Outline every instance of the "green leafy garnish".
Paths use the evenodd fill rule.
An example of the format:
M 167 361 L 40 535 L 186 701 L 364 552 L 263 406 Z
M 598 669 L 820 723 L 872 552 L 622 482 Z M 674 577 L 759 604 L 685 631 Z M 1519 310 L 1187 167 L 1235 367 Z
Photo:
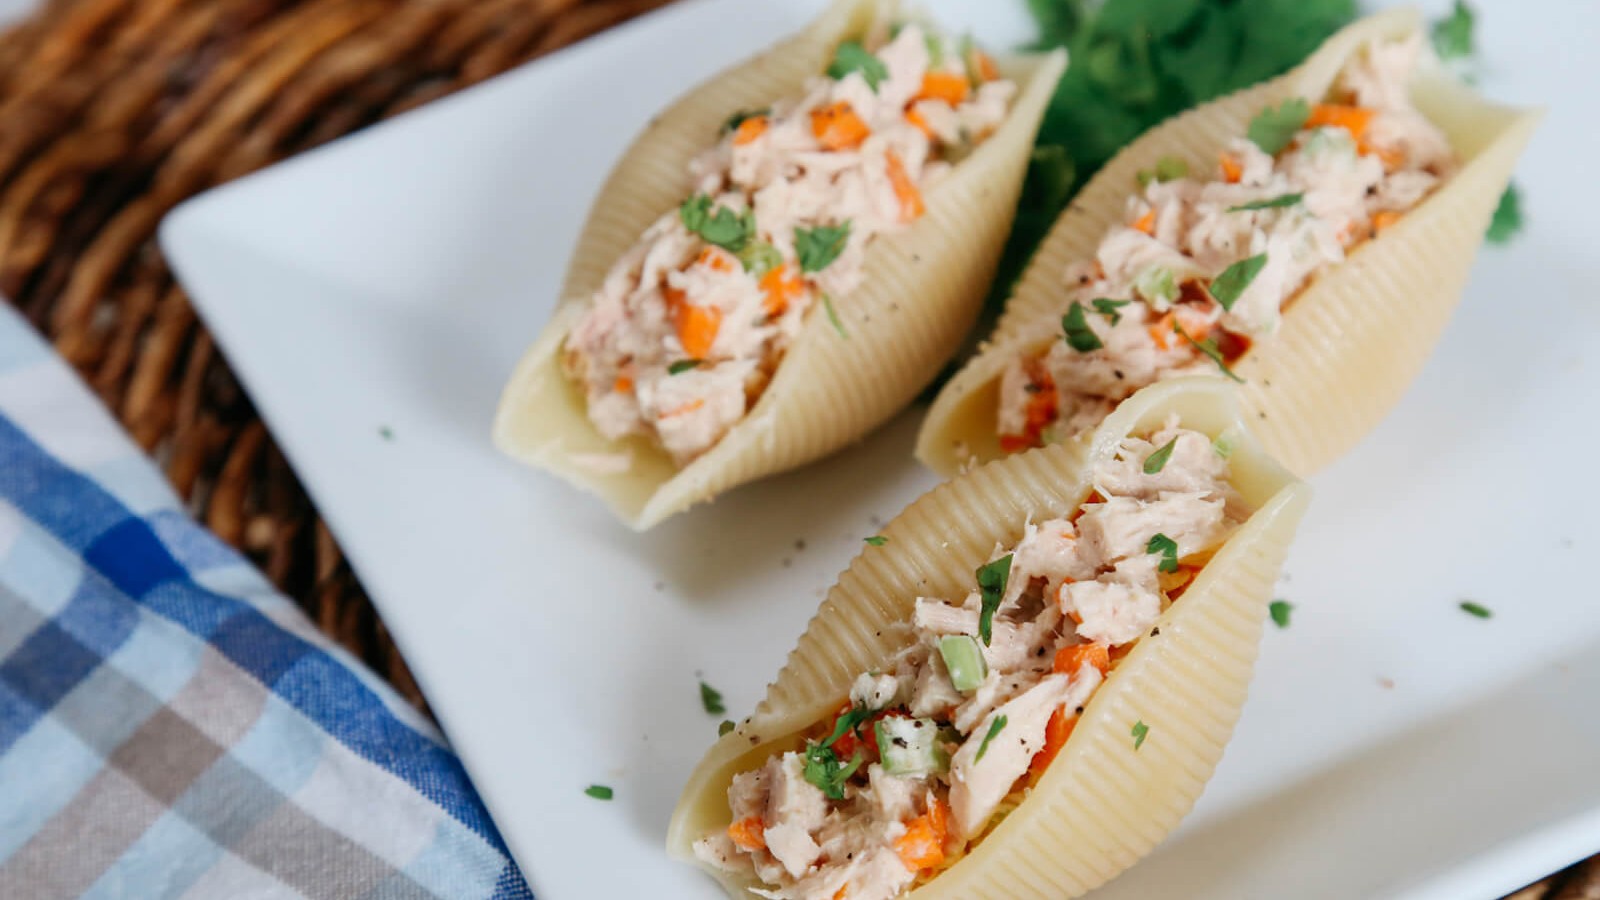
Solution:
M 1189 174 L 1189 168 L 1187 162 L 1179 157 L 1169 156 L 1164 156 L 1157 161 L 1152 170 L 1140 170 L 1135 176 L 1141 188 L 1148 186 L 1152 181 L 1162 183 L 1179 179 L 1185 177 Z
M 1152 452 L 1147 458 L 1143 465 L 1143 472 L 1149 476 L 1161 472 L 1171 456 L 1178 438 L 1174 438 L 1161 447 Z
M 1136 751 L 1140 749 L 1149 732 L 1149 727 L 1139 719 L 1134 725 L 1131 730 L 1131 735 L 1134 740 L 1133 746 Z
M 1247 137 L 1265 153 L 1275 156 L 1289 144 L 1293 137 L 1304 125 L 1310 115 L 1310 105 L 1302 98 L 1287 99 L 1279 106 L 1266 108 L 1253 119 L 1248 128 Z
M 1066 315 L 1061 319 L 1066 343 L 1079 353 L 1086 353 L 1101 349 L 1104 344 L 1088 324 L 1084 307 L 1075 300 Z
M 1121 319 L 1120 307 L 1125 306 L 1133 302 L 1132 300 L 1119 300 L 1102 298 L 1091 299 L 1091 304 L 1096 312 L 1108 320 L 1111 325 L 1116 326 Z
M 1520 204 L 1520 194 L 1515 184 L 1511 184 L 1506 188 L 1492 216 L 1486 235 L 1487 241 L 1497 244 L 1503 244 L 1509 241 L 1523 228 L 1523 217 Z
M 1269 616 L 1279 629 L 1285 629 L 1289 627 L 1293 605 L 1286 600 L 1276 599 L 1269 604 Z
M 1473 616 L 1483 619 L 1489 619 L 1493 615 L 1492 611 L 1483 605 L 1472 601 L 1462 601 L 1459 605 L 1461 610 Z
M 981 761 L 990 743 L 1006 726 L 1008 722 L 1007 716 L 999 715 L 993 721 L 981 743 L 977 752 L 974 757 L 974 764 Z
M 1164 534 L 1158 532 L 1149 539 L 1146 548 L 1147 553 L 1160 555 L 1161 559 L 1157 567 L 1161 572 L 1172 573 L 1177 571 L 1179 567 L 1177 552 L 1179 547 L 1174 540 Z
M 734 113 L 726 119 L 721 129 L 725 133 L 730 133 L 738 129 L 745 121 L 755 118 L 768 116 L 772 113 L 769 106 L 753 110 L 741 110 Z
M 392 441 L 394 438 L 394 434 L 391 428 L 387 426 L 381 426 L 378 430 L 380 437 L 387 441 Z
M 1432 25 L 1431 34 L 1433 45 L 1439 57 L 1444 60 L 1463 58 L 1471 55 L 1474 51 L 1474 25 L 1475 17 L 1472 9 L 1462 0 L 1456 0 L 1450 14 Z
M 718 726 L 718 733 L 719 737 L 724 736 L 735 729 L 735 723 L 731 720 L 724 719 Z
M 704 710 L 711 715 L 723 715 L 726 711 L 721 693 L 716 690 L 703 681 L 700 681 L 700 696 Z
M 1262 253 L 1231 264 L 1210 283 L 1209 290 L 1211 296 L 1226 310 L 1230 311 L 1234 304 L 1259 274 L 1267 262 L 1267 255 Z
M 847 765 L 841 766 L 836 753 L 825 746 L 809 742 L 806 747 L 803 777 L 810 783 L 822 791 L 829 799 L 840 800 L 844 799 L 843 786 L 864 761 L 858 750 Z
M 669 375 L 675 375 L 695 369 L 701 365 L 701 360 L 686 359 L 677 361 L 672 363 L 668 366 L 668 371 Z
M 829 320 L 841 338 L 848 339 L 849 336 L 835 308 L 830 295 L 822 292 L 821 296 L 827 316 Z
M 837 225 L 795 229 L 795 248 L 802 272 L 809 273 L 819 272 L 831 265 L 843 251 L 847 245 L 851 229 L 851 222 L 847 220 Z
M 881 60 L 858 42 L 847 41 L 840 44 L 836 50 L 834 58 L 827 70 L 827 75 L 836 80 L 841 80 L 853 72 L 859 72 L 872 90 L 876 91 L 880 83 L 888 77 L 887 68 Z
M 864 539 L 865 543 L 874 546 L 883 546 L 890 540 L 886 537 L 881 535 L 874 535 Z
M 1244 379 L 1240 377 L 1228 367 L 1214 340 L 1209 338 L 1197 341 L 1186 333 L 1180 324 L 1174 321 L 1174 330 L 1192 346 L 1210 358 L 1219 368 L 1224 375 L 1238 383 L 1244 383 Z
M 1134 288 L 1140 295 L 1151 301 L 1160 301 L 1173 302 L 1179 297 L 1179 290 L 1175 276 L 1171 269 L 1163 266 L 1149 266 L 1142 270 L 1135 279 Z
M 924 33 L 924 41 L 929 59 L 928 68 L 932 70 L 941 68 L 944 64 L 945 52 L 942 39 L 937 35 L 930 33 Z
M 1302 202 L 1304 193 L 1291 193 L 1265 200 L 1254 201 L 1227 208 L 1227 212 L 1253 211 L 1294 206 Z
M 821 747 L 829 748 L 847 733 L 852 732 L 863 722 L 870 718 L 875 712 L 864 705 L 859 705 L 840 715 L 830 736 L 822 742 Z
M 740 260 L 743 268 L 758 280 L 771 270 L 783 264 L 782 254 L 773 245 L 764 241 L 752 240 L 736 254 Z
M 709 243 L 737 254 L 754 237 L 756 228 L 753 209 L 738 213 L 725 207 L 720 207 L 713 213 L 712 209 L 713 201 L 707 194 L 699 193 L 691 197 L 680 206 L 680 218 L 686 228 Z
M 607 786 L 597 784 L 589 786 L 584 792 L 589 797 L 601 800 L 612 800 L 614 795 L 613 789 Z
M 981 594 L 981 610 L 979 624 L 979 635 L 986 647 L 991 643 L 993 618 L 1006 591 L 1013 554 L 1007 555 L 978 568 L 975 573 Z

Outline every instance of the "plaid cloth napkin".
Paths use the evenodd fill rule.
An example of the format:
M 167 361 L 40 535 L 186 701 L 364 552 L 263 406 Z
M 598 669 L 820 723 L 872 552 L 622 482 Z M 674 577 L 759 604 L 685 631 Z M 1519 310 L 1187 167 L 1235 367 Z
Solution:
M 457 760 L 436 731 L 354 658 L 331 645 L 245 561 L 186 516 L 168 486 L 70 371 L 10 309 L 0 305 L 0 898 L 413 898 L 532 897 Z

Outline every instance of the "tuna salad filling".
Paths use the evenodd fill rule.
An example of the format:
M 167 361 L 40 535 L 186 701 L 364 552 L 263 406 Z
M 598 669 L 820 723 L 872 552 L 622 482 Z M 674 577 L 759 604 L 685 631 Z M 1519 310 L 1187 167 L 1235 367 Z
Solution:
M 732 824 L 693 845 L 698 858 L 714 867 L 763 881 L 759 896 L 791 900 L 888 900 L 949 867 L 1018 802 L 1066 742 L 1085 706 L 1134 644 L 1151 631 L 1168 605 L 1179 600 L 1199 570 L 1249 514 L 1229 480 L 1228 442 L 1178 427 L 1175 419 L 1147 439 L 1131 437 L 1093 471 L 1094 491 L 1069 516 L 1028 524 L 1015 546 L 997 548 L 990 561 L 976 570 L 973 588 L 963 598 L 917 597 L 904 648 L 876 671 L 863 673 L 853 682 L 848 705 L 808 732 L 800 749 L 773 756 L 762 767 L 735 775 L 728 792 Z
M 611 441 L 634 435 L 652 438 L 680 467 L 709 449 L 752 408 L 814 308 L 821 304 L 838 325 L 832 301 L 850 293 L 861 282 L 865 250 L 875 235 L 904 227 L 924 214 L 924 196 L 963 156 L 1001 125 L 1017 89 L 981 51 L 915 23 L 873 25 L 862 41 L 841 42 L 826 74 L 808 80 L 804 95 L 731 116 L 716 144 L 694 158 L 689 167 L 694 192 L 676 209 L 658 219 L 614 265 L 564 344 L 563 365 L 586 397 L 588 418 Z
M 1172 375 L 1219 370 L 1238 381 L 1230 367 L 1258 340 L 1269 340 L 1277 330 L 1284 308 L 1310 279 L 1413 209 L 1452 174 L 1458 163 L 1447 138 L 1412 105 L 1407 84 L 1423 50 L 1421 36 L 1372 43 L 1352 57 L 1321 104 L 1294 99 L 1263 111 L 1252 121 L 1247 137 L 1233 139 L 1209 175 L 1190 177 L 1185 161 L 1167 157 L 1139 176 L 1141 190 L 1128 201 L 1125 223 L 1107 231 L 1093 258 L 1070 266 L 1059 339 L 1011 360 L 1001 375 L 997 429 L 1005 453 L 1066 439 L 1096 425 L 1121 401 L 1140 388 Z

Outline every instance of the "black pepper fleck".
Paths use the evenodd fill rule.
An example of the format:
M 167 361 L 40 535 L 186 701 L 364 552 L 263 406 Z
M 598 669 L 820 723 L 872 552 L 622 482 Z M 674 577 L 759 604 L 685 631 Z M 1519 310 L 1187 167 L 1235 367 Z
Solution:
M 1118 369 L 1114 369 L 1113 373 L 1115 378 L 1122 381 L 1125 377 L 1124 373 Z

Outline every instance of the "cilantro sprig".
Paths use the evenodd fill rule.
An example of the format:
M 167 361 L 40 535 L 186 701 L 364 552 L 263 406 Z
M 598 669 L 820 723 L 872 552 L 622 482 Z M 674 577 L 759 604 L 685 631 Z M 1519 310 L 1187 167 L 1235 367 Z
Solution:
M 837 47 L 834 58 L 827 70 L 827 76 L 835 80 L 841 80 L 854 72 L 859 72 L 870 88 L 875 92 L 879 86 L 889 75 L 884 62 L 858 42 L 846 40 Z
M 1475 15 L 1472 9 L 1462 0 L 1455 0 L 1451 13 L 1445 18 L 1435 22 L 1431 29 L 1431 36 L 1434 47 L 1439 57 L 1444 60 L 1459 59 L 1472 55 L 1475 49 L 1474 34 Z
M 834 262 L 847 246 L 851 230 L 851 222 L 846 220 L 836 225 L 824 225 L 813 228 L 796 228 L 794 235 L 796 253 L 803 273 L 821 272 Z
M 1302 98 L 1295 97 L 1286 100 L 1278 106 L 1265 108 L 1250 122 L 1247 133 L 1248 138 L 1267 154 L 1275 156 L 1289 144 L 1293 137 L 1304 125 L 1310 116 L 1311 111 L 1309 103 Z
M 858 750 L 848 763 L 841 763 L 836 753 L 828 747 L 812 743 L 806 746 L 802 773 L 805 780 L 823 792 L 828 799 L 839 800 L 844 799 L 843 787 L 864 762 L 862 755 Z
M 679 209 L 680 219 L 687 230 L 698 235 L 708 243 L 737 254 L 754 238 L 756 230 L 754 211 L 749 209 L 739 213 L 725 207 L 718 207 L 713 211 L 713 199 L 704 193 L 697 193 L 684 202 Z

